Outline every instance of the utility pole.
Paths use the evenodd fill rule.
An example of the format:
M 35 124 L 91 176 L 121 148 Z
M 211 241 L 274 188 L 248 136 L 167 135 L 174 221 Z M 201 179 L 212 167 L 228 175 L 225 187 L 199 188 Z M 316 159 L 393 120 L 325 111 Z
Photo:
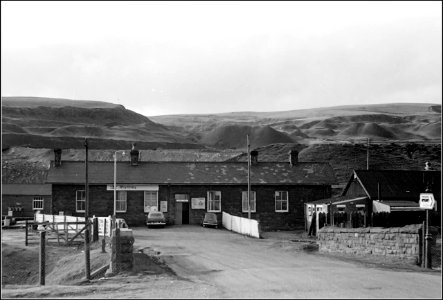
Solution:
M 247 148 L 248 166 L 248 181 L 247 179 L 248 187 L 247 195 L 248 207 L 248 219 L 251 219 L 251 213 L 250 196 L 250 170 L 251 162 L 250 149 L 249 136 L 247 133 Z
M 89 228 L 89 197 L 88 174 L 88 141 L 86 137 L 84 143 L 86 153 L 85 158 L 85 227 L 86 225 L 85 234 L 85 274 L 86 280 L 90 280 L 91 279 L 90 270 L 90 248 L 89 241 L 90 237 Z

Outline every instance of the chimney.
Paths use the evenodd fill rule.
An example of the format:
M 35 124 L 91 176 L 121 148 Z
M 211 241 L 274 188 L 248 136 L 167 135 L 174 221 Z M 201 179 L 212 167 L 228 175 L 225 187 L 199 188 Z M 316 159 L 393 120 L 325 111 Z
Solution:
M 135 166 L 138 165 L 139 159 L 139 150 L 136 149 L 136 145 L 134 142 L 132 145 L 132 148 L 130 152 L 130 161 L 131 165 Z
M 254 150 L 250 152 L 251 160 L 251 165 L 254 165 L 258 163 L 258 151 Z
M 425 169 L 424 167 L 425 171 L 427 171 L 432 170 L 430 162 L 426 161 L 425 164 Z
M 293 166 L 297 164 L 298 162 L 298 151 L 296 150 L 290 150 L 289 153 L 289 162 L 291 166 Z
M 61 165 L 61 159 L 62 149 L 58 148 L 56 149 L 54 149 L 54 167 L 60 167 Z

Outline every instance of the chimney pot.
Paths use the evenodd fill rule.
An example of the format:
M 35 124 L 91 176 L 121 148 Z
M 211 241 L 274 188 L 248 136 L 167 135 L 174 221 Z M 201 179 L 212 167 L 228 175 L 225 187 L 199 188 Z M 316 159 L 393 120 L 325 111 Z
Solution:
M 60 167 L 61 165 L 61 159 L 62 149 L 58 148 L 56 149 L 54 149 L 54 167 Z
M 132 145 L 132 148 L 130 152 L 130 159 L 131 165 L 135 166 L 138 165 L 139 159 L 139 150 L 136 149 L 136 145 L 134 142 Z
M 251 160 L 251 165 L 253 164 L 257 164 L 258 162 L 258 151 L 254 150 L 250 152 Z
M 425 164 L 425 168 L 424 168 L 426 171 L 431 170 L 431 166 L 430 162 L 426 161 Z
M 293 166 L 297 164 L 298 162 L 298 154 L 299 154 L 297 150 L 290 150 L 289 153 L 289 162 L 291 166 Z

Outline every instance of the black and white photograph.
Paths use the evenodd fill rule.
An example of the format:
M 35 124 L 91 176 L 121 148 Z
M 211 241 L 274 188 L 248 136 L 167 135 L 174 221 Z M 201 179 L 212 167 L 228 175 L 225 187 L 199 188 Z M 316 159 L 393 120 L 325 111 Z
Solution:
M 1 212 L 1 299 L 442 299 L 441 245 L 442 85 L 442 1 L 1 1 Z

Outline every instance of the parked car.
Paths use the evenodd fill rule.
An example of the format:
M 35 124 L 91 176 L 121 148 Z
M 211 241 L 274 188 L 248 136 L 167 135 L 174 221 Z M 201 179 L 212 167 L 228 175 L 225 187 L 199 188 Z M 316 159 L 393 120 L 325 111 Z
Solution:
M 147 214 L 146 224 L 148 227 L 151 226 L 159 226 L 164 227 L 166 224 L 166 220 L 164 215 L 163 212 L 159 212 L 158 211 L 154 212 L 149 212 L 148 216 Z
M 215 213 L 205 213 L 205 215 L 202 224 L 203 227 L 212 226 L 216 228 L 218 228 L 218 224 L 217 217 Z

